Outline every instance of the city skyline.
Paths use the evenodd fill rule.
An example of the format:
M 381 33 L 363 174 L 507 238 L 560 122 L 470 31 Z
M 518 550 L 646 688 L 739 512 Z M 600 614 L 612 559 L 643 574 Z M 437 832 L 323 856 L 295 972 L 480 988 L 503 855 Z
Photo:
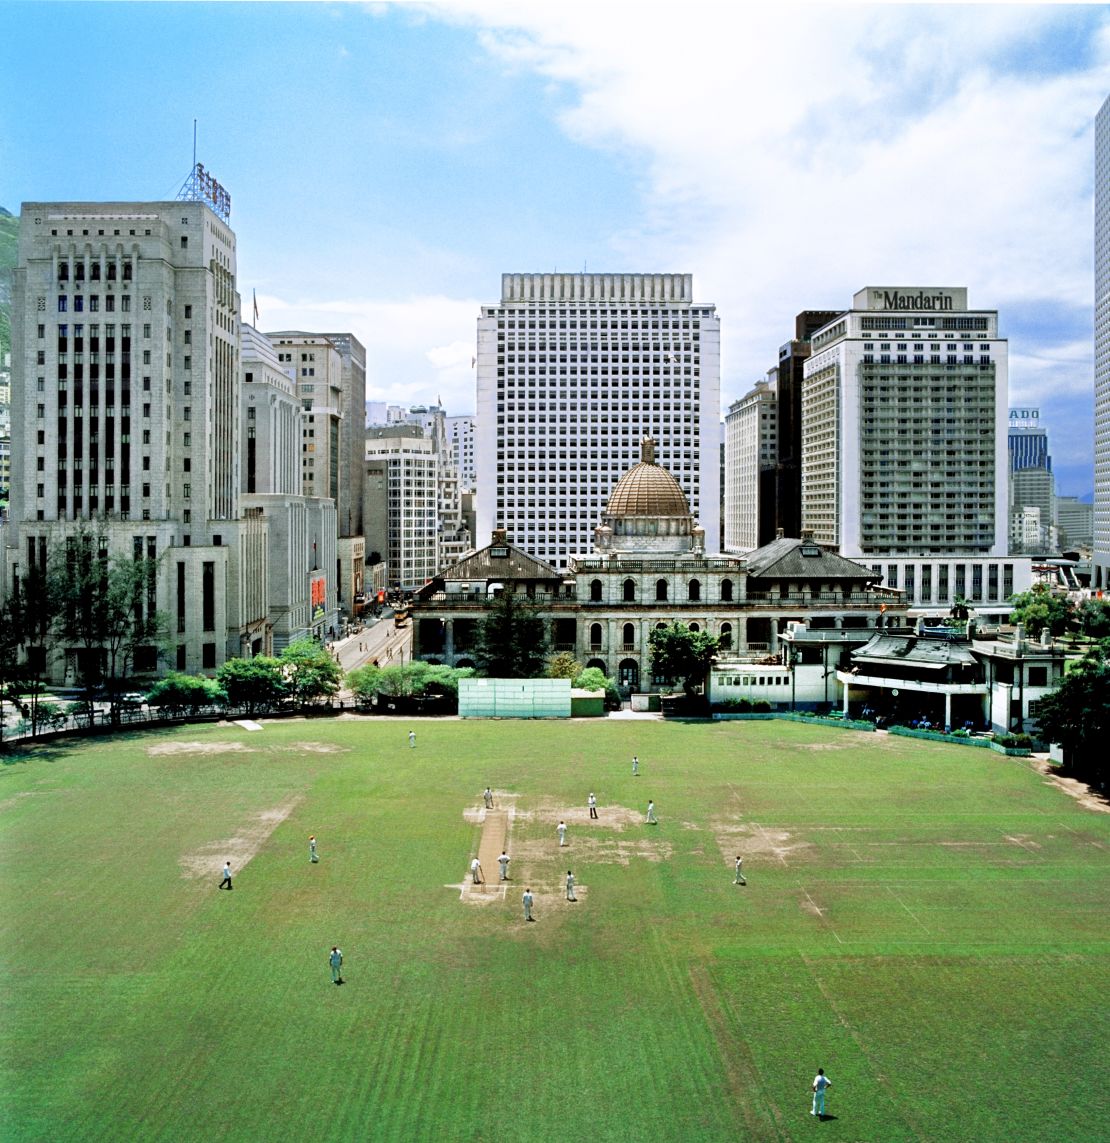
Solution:
M 1091 492 L 1094 118 L 1110 87 L 1110 15 L 1102 7 L 823 7 L 737 13 L 710 4 L 674 9 L 609 5 L 547 9 L 525 5 L 40 5 L 6 4 L 8 34 L 0 78 L 0 205 L 17 214 L 22 200 L 172 200 L 190 168 L 193 118 L 198 119 L 198 157 L 231 190 L 244 316 L 256 291 L 262 329 L 349 329 L 367 346 L 367 398 L 408 405 L 442 400 L 453 415 L 474 411 L 476 319 L 505 272 L 692 272 L 697 296 L 716 306 L 722 325 L 722 410 L 766 375 L 801 309 L 835 307 L 868 282 L 962 285 L 995 307 L 1011 347 L 1009 404 L 1039 406 L 1052 438 L 1060 494 Z M 146 41 L 151 52 L 120 49 Z

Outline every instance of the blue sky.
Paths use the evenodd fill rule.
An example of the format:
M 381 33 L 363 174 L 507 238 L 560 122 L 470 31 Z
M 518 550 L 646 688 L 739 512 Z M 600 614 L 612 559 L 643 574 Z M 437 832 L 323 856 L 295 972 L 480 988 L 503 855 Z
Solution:
M 190 169 L 193 117 L 199 121 L 198 156 L 231 191 L 245 317 L 256 289 L 263 328 L 351 329 L 368 346 L 368 396 L 401 404 L 442 398 L 451 413 L 474 411 L 472 354 L 478 305 L 498 299 L 502 271 L 589 270 L 693 272 L 698 298 L 718 304 L 723 326 L 722 394 L 725 406 L 766 374 L 801 309 L 844 307 L 863 285 L 968 286 L 972 304 L 997 309 L 1010 346 L 1011 404 L 1039 404 L 1052 436 L 1060 492 L 1086 495 L 1091 487 L 1093 117 L 1110 90 L 1110 11 L 1104 6 L 890 6 L 483 2 L 440 4 L 4 4 L 0 51 L 0 204 L 16 213 L 25 199 L 172 199 Z

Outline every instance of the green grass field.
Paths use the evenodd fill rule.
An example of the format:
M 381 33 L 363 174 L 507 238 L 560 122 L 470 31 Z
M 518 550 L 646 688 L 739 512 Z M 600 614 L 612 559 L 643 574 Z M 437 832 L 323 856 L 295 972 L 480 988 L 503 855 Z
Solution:
M 1023 761 L 952 746 L 779 722 L 417 722 L 417 749 L 408 749 L 408 722 L 274 722 L 258 732 L 209 725 L 42 750 L 9 760 L 0 773 L 0 972 L 0 1140 L 235 1140 L 698 1141 L 756 1139 L 1089 1141 L 1107 1138 L 1110 816 L 1083 807 Z M 481 791 L 488 782 L 511 808 L 511 889 L 464 900 L 459 887 L 481 838 Z M 833 1078 L 827 1122 L 809 1116 L 809 1082 L 819 1065 Z M 326 955 L 334 943 L 345 951 L 344 988 L 332 985 Z M 536 924 L 524 924 L 519 897 L 526 882 L 537 893 Z M 579 904 L 562 900 L 561 877 L 570 866 L 579 882 Z M 233 858 L 234 891 L 216 891 L 223 858 Z M 734 854 L 745 854 L 746 888 L 732 885 Z M 558 850 L 554 826 L 561 816 L 570 824 L 568 849 Z M 589 823 L 584 799 L 596 790 L 602 819 Z M 655 798 L 661 825 L 642 825 L 647 798 Z M 308 863 L 308 834 L 318 835 L 321 863 Z

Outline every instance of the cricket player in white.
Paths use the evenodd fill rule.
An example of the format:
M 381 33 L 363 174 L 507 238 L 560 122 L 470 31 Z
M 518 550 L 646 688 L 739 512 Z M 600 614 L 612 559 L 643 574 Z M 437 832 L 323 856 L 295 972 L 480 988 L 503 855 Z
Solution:
M 564 821 L 560 821 L 557 827 L 557 831 L 559 839 L 559 846 L 565 846 L 566 842 L 565 840 L 567 828 Z
M 811 1115 L 824 1117 L 826 1108 L 826 1089 L 831 1086 L 831 1082 L 824 1073 L 823 1069 L 819 1068 L 812 1085 L 813 1099 Z
M 742 872 L 742 856 L 738 855 L 735 862 L 735 879 L 734 884 L 741 885 L 746 885 L 746 879 Z
M 646 822 L 648 824 L 658 824 L 655 813 L 654 802 L 649 800 L 647 809 Z
M 498 861 L 500 868 L 500 880 L 504 881 L 508 880 L 507 871 L 510 859 L 506 852 L 504 850 L 498 859 Z
M 473 884 L 481 884 L 481 865 L 479 860 L 476 856 L 472 861 L 470 866 L 472 877 Z
M 575 888 L 575 880 L 572 871 L 568 870 L 566 878 L 566 899 L 569 901 L 576 901 Z
M 530 888 L 526 888 L 522 896 L 522 901 L 525 919 L 527 921 L 535 921 L 532 915 L 533 899 L 533 895 Z

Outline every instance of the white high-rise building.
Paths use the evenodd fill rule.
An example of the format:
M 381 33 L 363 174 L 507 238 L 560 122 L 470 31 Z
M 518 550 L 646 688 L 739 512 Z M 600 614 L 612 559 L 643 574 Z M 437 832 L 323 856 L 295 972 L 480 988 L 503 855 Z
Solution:
M 618 479 L 639 457 L 642 438 L 654 437 L 658 462 L 676 477 L 706 535 L 708 552 L 718 550 L 720 529 L 720 326 L 714 305 L 695 302 L 690 274 L 555 274 L 503 274 L 500 303 L 483 306 L 478 322 L 476 467 L 477 483 L 477 536 L 490 535 L 495 527 L 505 528 L 512 543 L 558 568 L 566 568 L 569 556 L 591 551 L 592 532 Z
M 240 509 L 240 455 L 239 296 L 236 286 L 235 236 L 225 218 L 200 201 L 23 204 L 13 296 L 12 421 L 14 458 L 11 494 L 12 539 L 4 554 L 12 589 L 30 564 L 45 566 L 53 549 L 82 528 L 92 534 L 106 558 L 141 556 L 159 560 L 157 587 L 145 604 L 169 617 L 168 647 L 139 648 L 132 665 L 136 672 L 210 670 L 249 647 L 266 614 L 264 577 L 265 527 Z M 47 669 L 54 678 L 74 679 L 91 664 L 79 647 L 64 647 Z
M 842 556 L 871 564 L 877 575 L 920 605 L 946 605 L 957 595 L 978 603 L 1001 603 L 1031 582 L 1029 560 L 1008 559 L 1007 418 L 1008 342 L 998 334 L 997 310 L 969 309 L 966 288 L 868 287 L 855 294 L 852 306 L 813 335 L 802 388 L 802 524 L 818 543 L 837 549 Z
M 353 334 L 283 331 L 267 335 L 277 351 L 280 364 L 296 386 L 304 414 L 302 454 L 302 476 L 305 495 L 312 497 L 329 497 L 334 500 L 338 524 L 337 563 L 334 572 L 340 610 L 350 616 L 356 613 L 356 602 L 363 594 L 364 546 L 362 535 L 364 471 L 365 349 Z
M 418 423 L 398 423 L 386 426 L 372 426 L 366 430 L 365 459 L 370 487 L 367 499 L 366 541 L 369 549 L 385 555 L 388 587 L 409 591 L 416 590 L 434 577 L 441 568 L 439 549 L 439 455 L 433 441 Z M 371 511 L 383 490 L 388 508 L 383 516 Z M 384 526 L 384 534 L 379 534 L 379 526 Z
M 468 415 L 448 416 L 446 420 L 448 444 L 452 451 L 461 489 L 465 491 L 473 491 L 476 486 L 475 442 L 476 418 Z
M 724 474 L 724 547 L 726 552 L 745 552 L 759 547 L 761 473 L 774 469 L 777 450 L 777 393 L 768 381 L 759 381 L 750 392 L 730 406 L 725 421 Z
M 1110 97 L 1101 107 L 1096 119 L 1094 257 L 1095 265 L 1094 426 L 1094 527 L 1091 583 L 1093 588 L 1105 591 L 1110 588 Z

